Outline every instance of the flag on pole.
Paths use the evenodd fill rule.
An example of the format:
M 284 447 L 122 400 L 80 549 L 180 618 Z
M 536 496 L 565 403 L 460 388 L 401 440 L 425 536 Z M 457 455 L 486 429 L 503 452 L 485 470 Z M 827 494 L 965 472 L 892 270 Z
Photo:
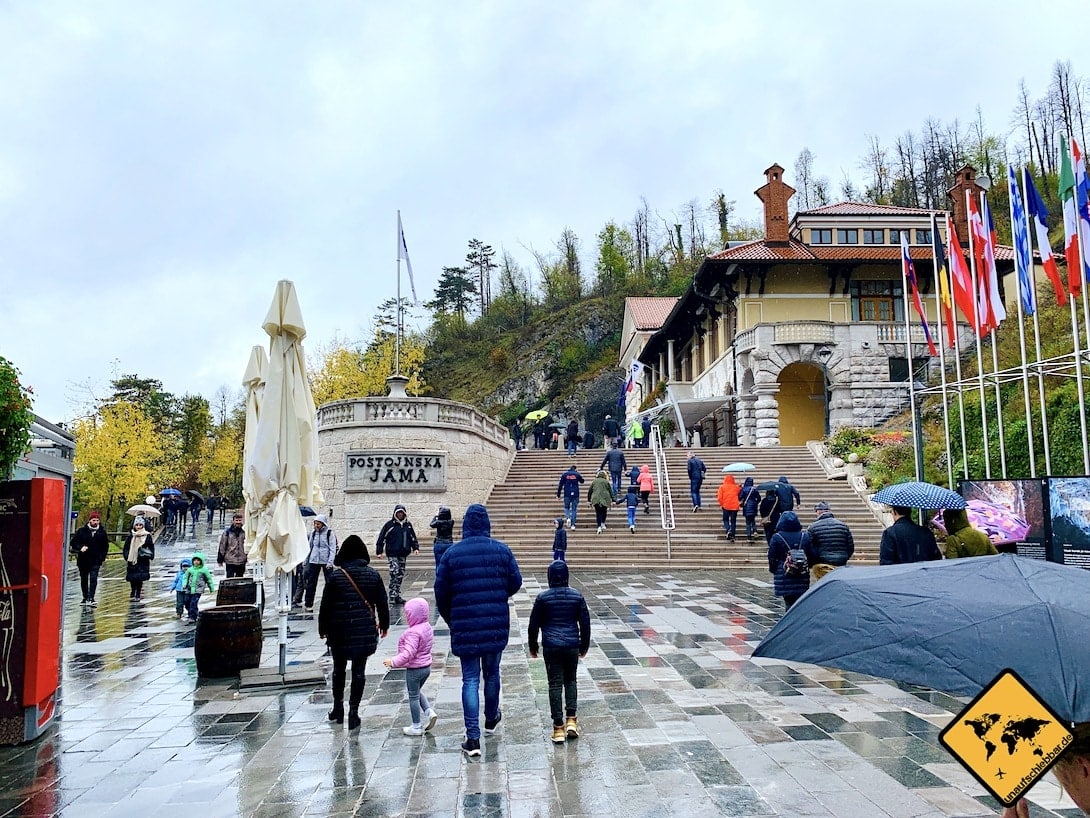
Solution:
M 1053 285 L 1058 305 L 1065 306 L 1067 303 L 1067 295 L 1049 241 L 1047 223 L 1048 211 L 1036 188 L 1028 168 L 1023 167 L 1023 184 L 1026 200 L 1026 207 L 1032 221 L 1036 235 L 1038 251 L 1041 257 L 1043 269 Z
M 1028 317 L 1034 315 L 1036 308 L 1036 298 L 1033 280 L 1032 250 L 1025 211 L 1015 171 L 1009 165 L 1008 170 L 1008 178 L 1012 217 L 1012 231 L 1017 281 L 1023 314 Z
M 901 231 L 902 266 L 905 279 L 910 289 L 914 307 L 921 321 L 923 330 L 928 346 L 930 355 L 935 356 L 939 354 L 932 337 L 918 289 L 914 265 L 911 258 L 908 241 L 908 231 Z
M 636 383 L 642 375 L 644 365 L 638 361 L 633 361 L 631 364 L 628 378 L 623 382 L 617 405 L 623 407 L 626 403 L 627 394 L 632 391 Z
M 1082 258 L 1078 230 L 1078 219 L 1075 177 L 1070 149 L 1067 137 L 1061 137 L 1061 160 L 1058 192 L 1061 200 L 1065 235 L 1065 255 L 1068 267 L 1067 275 L 1069 292 L 1074 298 L 1081 294 L 1082 277 Z
M 1090 283 L 1090 182 L 1088 178 L 1085 160 L 1076 140 L 1072 136 L 1071 145 L 1074 164 L 1076 207 L 1081 238 L 1080 245 L 1083 263 L 1083 273 L 1086 280 Z
M 398 220 L 398 260 L 403 260 L 405 261 L 413 297 L 414 306 L 420 304 L 417 296 L 411 264 L 401 220 L 400 211 L 398 211 L 397 222 Z
M 989 287 L 986 293 L 989 302 L 990 312 L 996 327 L 1008 316 L 999 289 L 999 276 L 996 264 L 996 253 L 998 245 L 997 234 L 994 221 L 986 195 L 982 195 L 982 216 L 986 232 L 986 241 L 984 250 L 985 262 L 989 271 Z
M 979 323 L 978 333 L 983 336 L 995 329 L 997 324 L 990 300 L 992 271 L 988 266 L 987 251 L 989 240 L 988 232 L 975 197 L 971 193 L 967 196 L 969 205 L 969 229 L 972 235 L 973 255 L 975 261 L 977 280 L 976 298 Z
M 940 320 L 945 330 L 947 348 L 953 348 L 955 344 L 955 335 L 956 331 L 954 310 L 949 287 L 949 271 L 945 251 L 937 227 L 937 221 L 933 219 L 932 226 L 932 247 L 935 273 L 942 310 Z
M 950 269 L 954 300 L 961 311 L 976 333 L 980 335 L 979 325 L 974 307 L 975 301 L 972 289 L 971 276 L 953 222 L 947 216 L 948 258 Z

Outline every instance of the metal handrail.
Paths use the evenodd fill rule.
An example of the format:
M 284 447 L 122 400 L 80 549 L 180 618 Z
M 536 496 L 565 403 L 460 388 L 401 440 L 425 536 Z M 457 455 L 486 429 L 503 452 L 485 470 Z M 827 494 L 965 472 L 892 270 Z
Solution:
M 650 446 L 653 461 L 655 465 L 656 484 L 659 488 L 658 500 L 660 508 L 660 517 L 662 528 L 666 532 L 667 548 L 667 559 L 671 559 L 671 544 L 670 533 L 676 526 L 670 481 L 665 452 L 662 446 L 661 434 L 658 424 L 652 425 Z

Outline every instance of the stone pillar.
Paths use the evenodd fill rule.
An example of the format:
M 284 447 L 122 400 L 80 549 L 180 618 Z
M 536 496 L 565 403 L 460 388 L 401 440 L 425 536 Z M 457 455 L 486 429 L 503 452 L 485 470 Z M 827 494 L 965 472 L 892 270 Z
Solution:
M 675 381 L 675 365 L 674 342 L 671 338 L 667 343 L 667 362 L 667 380 L 669 384 Z
M 755 414 L 755 405 L 758 395 L 750 394 L 738 396 L 737 411 L 737 439 L 740 446 L 754 446 L 756 441 Z
M 755 443 L 756 447 L 771 447 L 780 445 L 778 403 L 776 396 L 779 390 L 779 383 L 770 383 L 755 385 L 756 398 L 754 406 Z

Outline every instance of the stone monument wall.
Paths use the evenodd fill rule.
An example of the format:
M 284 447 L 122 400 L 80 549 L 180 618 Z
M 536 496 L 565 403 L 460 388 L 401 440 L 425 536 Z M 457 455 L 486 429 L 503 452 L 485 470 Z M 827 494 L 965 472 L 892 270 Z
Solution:
M 331 514 L 331 525 L 341 540 L 349 534 L 359 534 L 372 552 L 377 534 L 397 503 L 404 505 L 421 542 L 422 552 L 430 553 L 432 534 L 428 524 L 441 504 L 450 507 L 455 521 L 455 539 L 459 538 L 461 518 L 468 504 L 485 502 L 495 484 L 504 479 L 514 457 L 514 447 L 506 428 L 472 407 L 451 401 L 414 397 L 389 397 L 336 401 L 318 409 L 319 478 L 326 502 L 317 511 Z

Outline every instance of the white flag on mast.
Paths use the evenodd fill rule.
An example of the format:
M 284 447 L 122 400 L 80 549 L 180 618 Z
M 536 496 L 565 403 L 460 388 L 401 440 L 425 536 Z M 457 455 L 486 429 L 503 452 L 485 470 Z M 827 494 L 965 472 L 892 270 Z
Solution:
M 414 307 L 419 304 L 414 281 L 411 264 L 401 220 L 400 211 L 398 211 L 398 260 L 405 260 L 413 298 Z

